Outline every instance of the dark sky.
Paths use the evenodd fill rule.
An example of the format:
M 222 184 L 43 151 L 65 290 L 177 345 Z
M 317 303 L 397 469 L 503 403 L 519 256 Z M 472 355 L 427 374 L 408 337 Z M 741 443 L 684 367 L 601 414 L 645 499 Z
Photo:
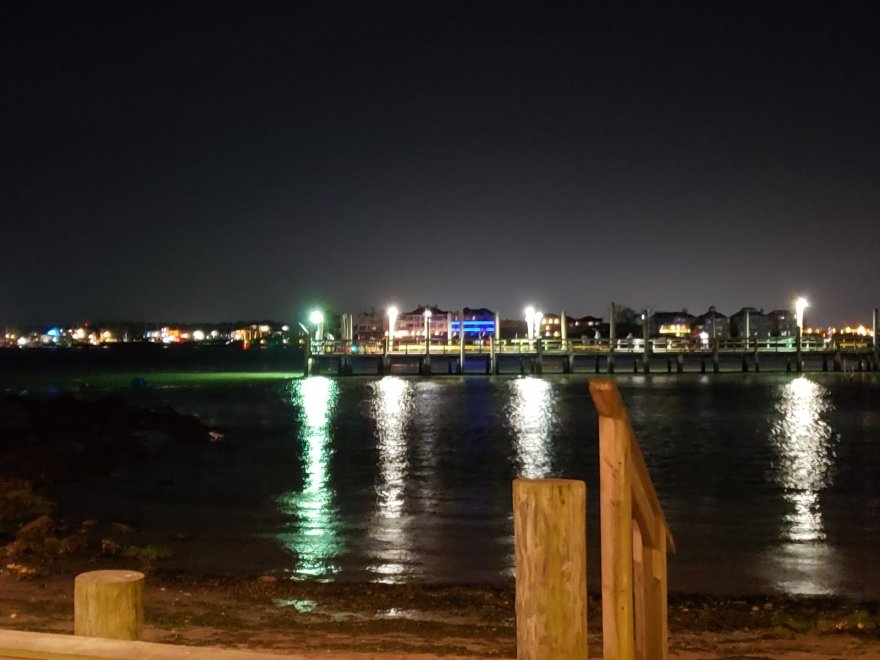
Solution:
M 877 253 L 880 242 L 880 14 L 871 2 L 530 3 L 508 2 L 323 2 L 23 3 L 0 4 L 0 219 L 0 323 L 65 322 L 113 318 L 195 320 L 262 318 L 292 319 L 313 304 L 353 313 L 376 305 L 489 306 L 512 318 L 529 302 L 547 311 L 604 315 L 611 300 L 639 308 L 737 311 L 741 306 L 788 307 L 796 293 L 809 297 L 808 324 L 866 320 L 880 299 Z

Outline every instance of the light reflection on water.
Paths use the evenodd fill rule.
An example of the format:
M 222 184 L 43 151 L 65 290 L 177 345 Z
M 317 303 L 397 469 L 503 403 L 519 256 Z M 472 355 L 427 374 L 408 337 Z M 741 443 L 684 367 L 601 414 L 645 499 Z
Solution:
M 398 377 L 388 376 L 370 384 L 370 416 L 375 421 L 379 454 L 378 463 L 379 473 L 375 487 L 376 504 L 369 528 L 371 561 L 367 570 L 375 575 L 374 581 L 386 583 L 402 582 L 412 573 L 407 569 L 412 563 L 412 541 L 410 529 L 412 514 L 405 510 L 405 489 L 409 468 L 407 456 L 407 427 L 414 409 L 414 393 L 411 381 Z
M 549 447 L 551 434 L 557 422 L 556 406 L 557 402 L 551 383 L 544 379 L 532 377 L 524 377 L 509 381 L 510 396 L 506 405 L 506 421 L 513 434 L 517 461 L 518 476 L 525 478 L 543 478 L 551 475 L 553 470 L 552 454 Z
M 285 404 L 289 433 L 278 440 L 298 459 L 302 475 L 288 476 L 276 506 L 288 522 L 276 537 L 293 555 L 287 569 L 295 578 L 390 582 L 471 580 L 488 582 L 512 576 L 510 478 L 572 476 L 597 487 L 597 421 L 583 379 L 535 377 L 492 379 L 421 379 L 391 376 L 378 379 L 333 379 L 314 377 L 292 383 Z M 860 548 L 878 536 L 877 509 L 864 496 L 876 493 L 868 465 L 880 452 L 874 430 L 862 415 L 846 415 L 847 406 L 859 412 L 871 409 L 880 387 L 867 392 L 864 402 L 830 378 L 777 377 L 733 382 L 701 378 L 672 382 L 661 379 L 618 379 L 681 552 L 669 563 L 674 589 L 756 593 L 842 594 L 861 588 L 867 594 L 880 579 Z M 299 425 L 289 425 L 290 409 L 297 414 Z
M 831 560 L 832 548 L 827 544 L 820 503 L 820 493 L 832 484 L 835 434 L 823 417 L 833 410 L 829 390 L 805 377 L 799 377 L 781 387 L 776 410 L 781 416 L 771 427 L 770 439 L 777 456 L 774 475 L 777 483 L 783 490 L 783 497 L 789 506 L 780 531 L 781 543 L 777 549 L 771 550 L 773 571 L 779 588 L 788 592 L 811 594 L 832 593 L 839 578 L 835 570 L 835 562 Z
M 304 472 L 304 483 L 301 491 L 284 493 L 277 500 L 282 513 L 292 518 L 291 529 L 283 531 L 279 536 L 281 543 L 295 554 L 296 560 L 292 573 L 297 578 L 328 578 L 339 571 L 338 559 L 346 550 L 341 534 L 342 526 L 335 492 L 331 484 L 329 465 L 332 452 L 330 445 L 330 426 L 338 395 L 338 383 L 321 375 L 294 382 L 292 390 L 292 399 L 299 412 Z

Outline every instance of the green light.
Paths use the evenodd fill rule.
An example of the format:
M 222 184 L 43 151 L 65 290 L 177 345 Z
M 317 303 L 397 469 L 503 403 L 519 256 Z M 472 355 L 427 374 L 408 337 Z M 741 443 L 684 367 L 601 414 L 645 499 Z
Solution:
M 309 318 L 311 323 L 316 325 L 320 324 L 324 322 L 324 316 L 322 311 L 316 309 L 311 312 Z

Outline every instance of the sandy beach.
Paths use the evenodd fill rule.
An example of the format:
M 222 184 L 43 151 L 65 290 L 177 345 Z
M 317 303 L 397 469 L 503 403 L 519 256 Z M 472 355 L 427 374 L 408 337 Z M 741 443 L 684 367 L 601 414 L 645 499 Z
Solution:
M 516 656 L 513 589 L 459 586 L 348 584 L 311 584 L 261 576 L 251 579 L 174 575 L 158 572 L 146 576 L 144 641 L 200 646 L 249 649 L 278 653 L 316 653 L 315 657 L 396 659 L 424 657 L 511 658 Z M 670 599 L 670 657 L 683 660 L 779 658 L 789 660 L 880 658 L 880 637 L 877 630 L 878 605 L 848 603 L 827 599 L 722 598 L 673 594 Z M 5 629 L 71 634 L 73 630 L 73 579 L 77 566 L 72 563 L 28 574 L 23 565 L 9 563 L 0 573 L 0 620 Z M 601 658 L 601 616 L 597 597 L 589 601 L 590 658 Z M 83 570 L 95 569 L 96 565 L 82 565 Z

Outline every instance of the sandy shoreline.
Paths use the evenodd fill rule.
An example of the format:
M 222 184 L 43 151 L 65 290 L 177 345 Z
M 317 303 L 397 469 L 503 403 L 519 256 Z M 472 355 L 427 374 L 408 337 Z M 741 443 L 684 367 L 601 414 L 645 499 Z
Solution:
M 336 652 L 352 658 L 380 658 L 388 660 L 425 654 L 447 657 L 515 658 L 514 590 L 477 586 L 401 585 L 310 583 L 279 580 L 266 576 L 249 579 L 175 575 L 158 571 L 147 576 L 144 641 L 203 646 L 256 649 L 272 652 Z M 875 622 L 880 621 L 880 604 L 848 603 L 837 599 L 729 598 L 672 594 L 670 598 L 670 657 L 685 660 L 724 658 L 782 658 L 787 659 L 880 658 L 880 637 Z M 25 575 L 4 565 L 0 578 L 0 628 L 70 634 L 73 628 L 72 580 L 77 570 L 92 570 L 95 565 L 71 566 Z M 589 601 L 590 657 L 601 657 L 601 616 L 597 597 Z

